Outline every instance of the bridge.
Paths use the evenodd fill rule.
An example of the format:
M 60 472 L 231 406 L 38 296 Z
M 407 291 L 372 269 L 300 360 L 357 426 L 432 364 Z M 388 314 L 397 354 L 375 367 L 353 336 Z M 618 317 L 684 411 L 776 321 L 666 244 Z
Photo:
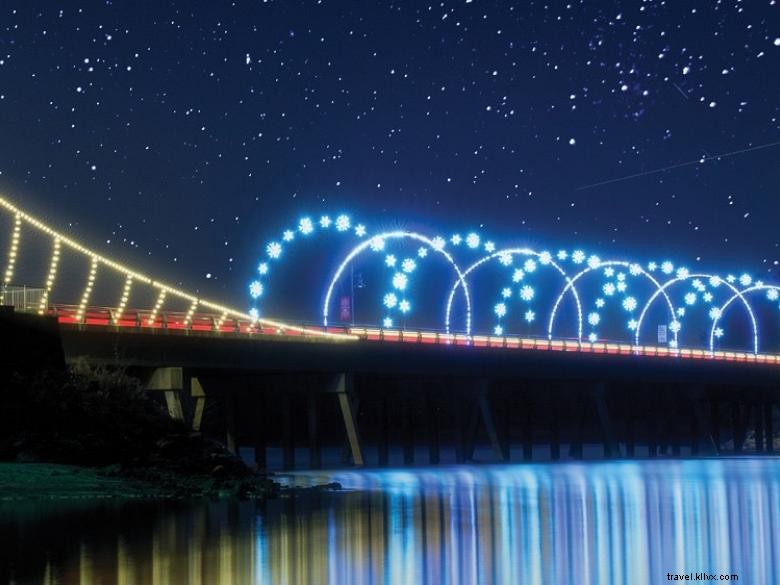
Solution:
M 282 467 L 322 465 L 322 441 L 341 447 L 340 458 L 358 465 L 392 463 L 392 445 L 402 445 L 401 462 L 517 458 L 584 456 L 597 445 L 600 456 L 651 456 L 680 453 L 773 452 L 779 355 L 776 349 L 778 287 L 749 276 L 694 271 L 665 260 L 643 263 L 601 258 L 580 249 L 541 252 L 522 245 L 499 246 L 476 231 L 445 236 L 408 230 L 371 231 L 345 214 L 302 219 L 266 244 L 248 287 L 251 306 L 245 311 L 197 296 L 98 253 L 29 214 L 8 199 L 0 198 L 0 209 L 8 227 L 7 256 L 0 302 L 55 324 L 66 359 L 130 368 L 164 399 L 171 416 L 223 437 L 231 450 L 251 445 L 258 465 L 267 466 L 267 454 L 279 449 Z M 273 288 L 270 277 L 282 272 L 285 255 L 318 236 L 336 238 L 341 253 L 324 283 L 317 324 L 308 314 L 282 319 L 264 317 Z M 440 328 L 413 320 L 412 281 L 435 256 L 440 265 L 431 267 L 442 295 Z M 387 286 L 376 294 L 377 310 L 364 313 L 375 325 L 354 325 L 355 267 Z M 492 286 L 495 299 L 481 308 L 474 303 Z M 474 279 L 490 267 L 494 273 L 487 286 Z M 83 284 L 74 289 L 72 276 L 81 262 Z

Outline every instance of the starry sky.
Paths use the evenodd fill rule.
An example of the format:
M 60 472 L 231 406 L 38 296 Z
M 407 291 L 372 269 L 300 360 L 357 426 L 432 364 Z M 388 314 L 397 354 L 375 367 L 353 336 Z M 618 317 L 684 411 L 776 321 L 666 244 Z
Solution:
M 780 258 L 780 118 L 780 7 L 776 0 L 696 2 L 516 2 L 465 0 L 440 2 L 296 1 L 3 1 L 0 12 L 0 190 L 22 206 L 112 257 L 239 307 L 246 304 L 246 285 L 268 240 L 305 213 L 352 211 L 368 222 L 385 225 L 422 225 L 432 230 L 481 229 L 501 241 L 556 247 L 578 244 L 602 254 L 630 254 L 640 259 L 670 256 L 707 269 L 734 267 L 777 277 Z

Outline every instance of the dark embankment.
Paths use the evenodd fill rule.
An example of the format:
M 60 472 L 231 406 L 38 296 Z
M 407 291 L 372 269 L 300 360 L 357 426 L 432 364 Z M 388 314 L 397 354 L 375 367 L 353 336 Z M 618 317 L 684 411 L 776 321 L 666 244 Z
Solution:
M 0 484 L 0 498 L 121 496 L 150 497 L 216 497 L 228 495 L 262 497 L 276 490 L 275 484 L 251 469 L 219 444 L 189 430 L 184 424 L 170 419 L 163 407 L 141 388 L 140 382 L 120 369 L 90 367 L 85 364 L 65 366 L 56 320 L 15 313 L 9 306 L 0 309 Z

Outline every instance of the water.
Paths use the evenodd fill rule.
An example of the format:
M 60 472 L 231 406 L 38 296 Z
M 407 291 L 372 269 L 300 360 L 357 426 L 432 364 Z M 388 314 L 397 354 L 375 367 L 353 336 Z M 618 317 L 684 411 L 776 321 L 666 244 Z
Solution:
M 349 490 L 341 493 L 316 493 L 259 504 L 251 502 L 181 503 L 116 503 L 62 502 L 0 505 L 0 583 L 173 584 L 236 585 L 245 583 L 388 584 L 548 583 L 553 584 L 655 584 L 667 582 L 667 573 L 701 573 L 737 575 L 742 583 L 780 583 L 780 459 L 633 462 L 351 471 L 294 474 L 285 479 L 299 485 L 336 480 Z

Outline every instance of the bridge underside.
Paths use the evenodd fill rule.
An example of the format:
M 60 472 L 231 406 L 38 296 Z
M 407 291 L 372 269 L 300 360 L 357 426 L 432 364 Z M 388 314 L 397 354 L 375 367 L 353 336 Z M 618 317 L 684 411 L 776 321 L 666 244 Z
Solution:
M 333 343 L 289 339 L 170 335 L 163 332 L 133 332 L 63 327 L 61 332 L 66 361 L 84 357 L 93 363 L 129 367 L 165 398 L 170 414 L 207 433 L 222 438 L 231 449 L 252 448 L 258 466 L 283 468 L 333 466 L 342 464 L 387 465 L 582 458 L 773 453 L 775 429 L 779 427 L 776 366 L 627 356 L 361 342 Z

